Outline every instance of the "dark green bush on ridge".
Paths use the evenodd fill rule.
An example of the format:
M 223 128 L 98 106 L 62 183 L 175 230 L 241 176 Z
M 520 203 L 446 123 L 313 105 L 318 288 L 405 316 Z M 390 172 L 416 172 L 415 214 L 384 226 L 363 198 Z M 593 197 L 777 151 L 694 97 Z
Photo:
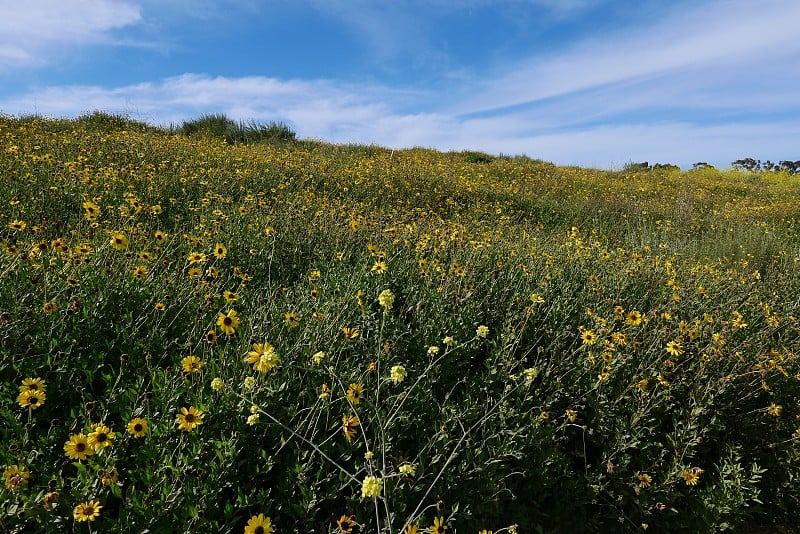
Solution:
M 296 137 L 295 132 L 285 123 L 272 121 L 268 123 L 263 123 L 253 120 L 247 122 L 241 121 L 235 121 L 223 114 L 216 113 L 204 115 L 199 118 L 183 122 L 177 131 L 183 135 L 191 137 L 203 136 L 223 139 L 230 145 L 265 143 L 278 143 L 294 141 Z

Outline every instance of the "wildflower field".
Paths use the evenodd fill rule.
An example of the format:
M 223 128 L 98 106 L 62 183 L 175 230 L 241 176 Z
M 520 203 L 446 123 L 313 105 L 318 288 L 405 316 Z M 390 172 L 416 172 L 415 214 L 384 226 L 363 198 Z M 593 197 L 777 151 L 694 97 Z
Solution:
M 529 158 L 295 141 L 232 145 L 219 138 L 180 135 L 122 118 L 97 113 L 72 120 L 0 116 L 0 532 L 383 532 L 388 533 L 625 532 L 791 531 L 800 515 L 800 177 L 779 173 L 697 170 L 604 171 L 561 167 Z

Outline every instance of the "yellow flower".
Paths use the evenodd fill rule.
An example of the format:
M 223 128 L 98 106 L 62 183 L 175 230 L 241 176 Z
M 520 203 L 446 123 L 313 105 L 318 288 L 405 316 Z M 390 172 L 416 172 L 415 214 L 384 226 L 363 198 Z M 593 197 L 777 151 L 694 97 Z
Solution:
M 700 475 L 703 473 L 703 470 L 695 467 L 696 468 L 687 469 L 683 471 L 682 476 L 686 485 L 691 486 L 696 486 L 699 482 Z
M 244 530 L 244 534 L 271 534 L 273 530 L 272 531 L 271 519 L 261 514 L 251 517 L 248 521 L 247 525 Z
M 406 369 L 400 365 L 396 365 L 391 368 L 390 373 L 390 377 L 393 382 L 397 384 L 403 381 L 407 374 Z
M 31 390 L 27 389 L 18 394 L 17 401 L 22 408 L 28 407 L 32 410 L 35 410 L 42 406 L 46 399 L 44 391 Z
M 190 408 L 183 407 L 176 417 L 176 422 L 179 428 L 188 432 L 190 432 L 195 428 L 203 423 L 204 413 L 200 410 L 194 407 L 188 407 Z
M 666 350 L 669 354 L 677 356 L 681 355 L 683 353 L 683 349 L 681 345 L 676 341 L 671 341 L 667 343 L 665 351 Z
M 440 516 L 440 517 L 435 518 L 432 526 L 430 532 L 432 534 L 443 534 L 447 528 L 445 524 L 444 518 Z
M 184 357 L 181 361 L 181 365 L 184 372 L 189 374 L 201 372 L 204 366 L 204 362 L 194 355 Z
M 67 442 L 65 443 L 63 448 L 66 454 L 70 459 L 79 460 L 84 460 L 89 456 L 94 454 L 94 448 L 89 443 L 86 435 L 82 434 L 71 435 Z
M 299 317 L 297 313 L 293 311 L 289 311 L 284 314 L 286 324 L 291 328 L 297 328 L 300 323 Z
M 777 417 L 781 415 L 783 407 L 773 402 L 767 408 L 767 413 L 770 415 Z
M 596 336 L 594 332 L 590 330 L 584 330 L 581 335 L 582 339 L 584 345 L 593 345 L 596 341 Z
M 247 353 L 246 362 L 252 365 L 254 370 L 262 373 L 266 373 L 276 366 L 278 362 L 278 355 L 273 346 L 269 343 L 257 343 L 252 345 L 253 350 Z
M 86 502 L 82 502 L 75 507 L 73 511 L 74 519 L 79 522 L 93 521 L 100 515 L 100 511 L 102 508 L 98 501 L 93 500 Z
M 402 463 L 399 468 L 399 472 L 407 476 L 414 476 L 416 471 L 415 472 L 415 468 L 412 464 L 408 463 Z
M 8 224 L 8 228 L 9 228 L 16 231 L 20 231 L 25 229 L 27 225 L 24 221 L 20 220 L 13 220 Z
M 376 273 L 380 275 L 384 274 L 388 271 L 388 267 L 386 263 L 387 262 L 380 260 L 382 261 L 379 261 L 375 262 L 371 269 L 371 271 Z
M 350 534 L 355 524 L 354 516 L 350 516 L 342 515 L 337 521 L 337 527 L 339 531 L 343 534 Z
M 392 291 L 388 289 L 385 289 L 379 294 L 378 299 L 380 305 L 387 311 L 391 309 L 395 299 L 395 297 Z
M 222 259 L 226 257 L 228 251 L 226 247 L 222 244 L 221 243 L 217 243 L 214 248 L 213 255 L 218 259 Z
M 49 315 L 55 312 L 58 308 L 57 304 L 53 301 L 48 301 L 43 305 L 42 310 L 45 314 Z
M 100 422 L 99 424 L 93 425 L 93 430 L 87 437 L 88 444 L 95 450 L 95 452 L 112 445 L 115 435 L 110 428 Z
M 140 438 L 145 436 L 148 430 L 148 424 L 147 420 L 140 418 L 134 418 L 127 424 L 127 429 L 128 433 L 135 437 Z
M 127 247 L 129 242 L 127 237 L 123 234 L 119 232 L 115 232 L 111 234 L 110 243 L 113 248 L 117 250 L 122 250 Z
M 355 383 L 351 383 L 348 388 L 346 395 L 349 401 L 353 404 L 359 404 L 363 395 L 363 388 L 361 384 Z
M 629 325 L 637 326 L 641 324 L 643 319 L 641 312 L 635 310 L 631 310 L 626 316 L 625 323 Z
M 343 327 L 342 330 L 344 337 L 351 340 L 357 338 L 359 335 L 359 331 L 357 328 Z
M 382 489 L 382 481 L 380 478 L 372 476 L 366 476 L 362 483 L 362 499 L 367 498 L 376 497 L 380 496 Z
M 205 262 L 207 258 L 205 254 L 201 252 L 193 252 L 188 255 L 187 260 L 190 264 L 195 264 Z
M 18 491 L 25 483 L 31 474 L 24 467 L 14 464 L 8 467 L 4 470 L 5 488 L 13 491 Z
M 323 351 L 319 351 L 312 355 L 312 359 L 315 364 L 320 364 L 325 357 L 325 353 Z
M 218 336 L 215 330 L 210 330 L 204 335 L 205 339 L 208 343 L 213 345 L 217 342 Z
M 545 302 L 545 300 L 539 295 L 535 293 L 534 293 L 530 295 L 530 299 L 532 303 L 537 304 L 541 304 Z
M 652 482 L 652 476 L 646 473 L 639 473 L 637 476 L 639 486 L 642 488 L 646 488 L 650 486 Z
M 99 216 L 101 212 L 100 208 L 96 203 L 89 201 L 85 201 L 82 205 L 85 211 L 85 216 L 87 220 L 92 221 L 96 220 Z
M 350 442 L 355 436 L 357 432 L 357 427 L 360 426 L 360 422 L 357 416 L 353 415 L 349 416 L 342 416 L 342 429 L 348 442 Z
M 481 325 L 477 328 L 476 333 L 477 337 L 482 338 L 486 338 L 489 333 L 489 329 L 486 325 Z
M 523 376 L 525 380 L 528 384 L 532 382 L 538 375 L 538 370 L 535 368 L 526 368 L 523 372 Z
M 231 310 L 226 313 L 218 312 L 218 318 L 216 323 L 227 336 L 231 336 L 235 333 L 235 329 L 239 326 L 240 322 L 236 311 Z

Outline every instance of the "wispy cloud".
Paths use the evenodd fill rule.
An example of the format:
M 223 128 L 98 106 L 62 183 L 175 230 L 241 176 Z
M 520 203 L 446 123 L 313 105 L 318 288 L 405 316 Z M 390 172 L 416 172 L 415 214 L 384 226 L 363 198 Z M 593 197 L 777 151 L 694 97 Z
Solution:
M 800 4 L 792 0 L 766 0 L 759 2 L 719 0 L 675 11 L 662 20 L 643 25 L 636 31 L 595 37 L 575 44 L 571 51 L 551 57 L 537 57 L 526 64 L 509 66 L 505 74 L 486 82 L 473 98 L 460 103 L 462 112 L 466 113 L 504 108 L 617 84 L 630 84 L 671 75 L 682 87 L 688 85 L 679 77 L 692 76 L 701 85 L 707 85 L 715 76 L 738 81 L 751 79 L 759 72 L 781 77 L 789 73 L 797 74 L 796 58 L 800 52 L 800 42 L 797 38 L 796 20 L 800 20 Z M 675 93 L 673 99 L 682 100 L 685 94 Z
M 139 7 L 130 3 L 116 0 L 76 0 L 68 2 L 61 0 L 34 0 L 24 1 L 0 0 L 0 71 L 20 67 L 40 66 L 46 63 L 48 55 L 61 48 L 108 40 L 110 31 L 138 22 L 141 18 Z
M 285 120 L 301 131 L 301 135 L 331 139 L 340 139 L 349 132 L 364 133 L 357 125 L 367 125 L 383 116 L 392 115 L 391 102 L 404 98 L 404 93 L 386 88 L 363 85 L 354 86 L 323 80 L 309 81 L 277 79 L 259 76 L 233 78 L 186 74 L 159 81 L 111 88 L 96 86 L 60 86 L 31 91 L 27 94 L 0 100 L 0 110 L 12 114 L 37 113 L 54 116 L 73 116 L 98 109 L 114 113 L 122 113 L 154 123 L 167 124 L 210 112 L 222 112 L 239 119 Z

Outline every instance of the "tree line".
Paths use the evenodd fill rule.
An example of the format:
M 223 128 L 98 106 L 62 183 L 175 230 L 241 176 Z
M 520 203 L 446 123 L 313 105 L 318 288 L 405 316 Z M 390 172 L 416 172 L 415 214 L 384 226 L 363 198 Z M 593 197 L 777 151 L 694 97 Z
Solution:
M 784 171 L 792 175 L 800 173 L 800 160 L 793 161 L 789 160 L 785 160 L 775 163 L 769 160 L 763 162 L 752 158 L 744 158 L 732 161 L 732 166 L 737 169 L 753 172 L 771 171 L 772 172 Z

